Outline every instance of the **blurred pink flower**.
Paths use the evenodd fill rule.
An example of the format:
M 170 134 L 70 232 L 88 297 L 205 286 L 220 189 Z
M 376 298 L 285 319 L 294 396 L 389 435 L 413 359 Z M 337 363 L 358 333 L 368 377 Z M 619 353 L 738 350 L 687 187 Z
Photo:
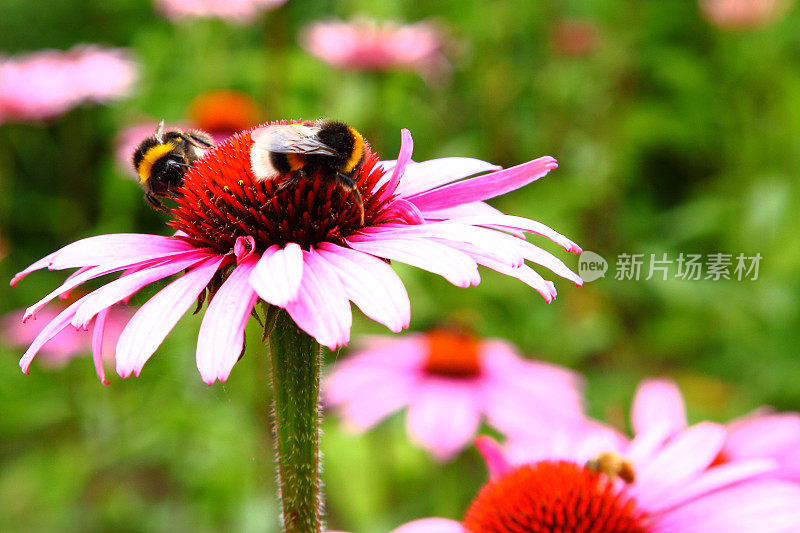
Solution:
M 81 45 L 66 51 L 45 50 L 11 57 L 0 58 L 0 120 L 32 121 L 53 118 L 81 104 L 88 102 L 104 102 L 124 97 L 130 93 L 138 75 L 138 66 L 129 57 L 127 51 L 120 49 L 105 49 L 91 45 Z
M 763 477 L 776 467 L 770 460 L 740 460 L 716 466 L 712 463 L 725 445 L 727 433 L 724 427 L 711 423 L 702 423 L 678 431 L 668 438 L 662 430 L 671 423 L 651 419 L 647 428 L 629 442 L 619 439 L 613 430 L 593 423 L 562 428 L 534 443 L 529 457 L 509 458 L 504 450 L 490 437 L 479 437 L 477 444 L 486 461 L 491 477 L 467 509 L 462 522 L 437 518 L 418 520 L 396 529 L 392 533 L 457 533 L 478 532 L 511 533 L 519 531 L 601 531 L 605 533 L 702 533 L 714 532 L 737 533 L 787 533 L 800 530 L 800 488 L 799 484 Z
M 448 460 L 473 441 L 484 415 L 489 424 L 505 434 L 511 434 L 529 426 L 537 426 L 544 430 L 558 421 L 573 420 L 582 418 L 581 380 L 572 372 L 562 367 L 521 358 L 509 343 L 494 339 L 480 339 L 447 329 L 436 329 L 423 333 L 410 334 L 400 338 L 384 337 L 369 337 L 364 349 L 340 363 L 324 382 L 325 400 L 331 406 L 340 410 L 348 427 L 356 431 L 365 431 L 393 412 L 408 405 L 407 428 L 413 441 L 429 451 L 439 460 Z
M 87 331 L 69 328 L 62 330 L 41 347 L 40 356 L 43 365 L 53 368 L 60 368 L 73 359 L 92 352 L 92 343 L 99 342 L 99 358 L 94 361 L 98 368 L 98 375 L 104 384 L 109 383 L 105 380 L 101 361 L 114 362 L 114 347 L 125 325 L 133 315 L 133 311 L 125 306 L 117 305 L 108 309 L 104 323 L 99 330 L 93 331 L 96 326 L 92 324 Z M 30 345 L 42 331 L 66 306 L 60 305 L 44 309 L 34 319 L 21 324 L 25 311 L 19 310 L 10 312 L 0 318 L 0 333 L 4 345 L 15 348 Z
M 556 22 L 549 27 L 549 43 L 552 50 L 561 55 L 569 57 L 583 57 L 591 54 L 598 48 L 599 35 L 599 31 L 596 25 L 592 21 L 575 19 L 563 19 Z
M 206 18 L 210 17 L 219 18 L 241 24 L 246 24 L 251 22 L 263 11 L 275 8 L 284 4 L 287 0 L 156 0 L 156 7 L 167 17 L 171 19 L 198 18 Z
M 725 30 L 739 31 L 763 27 L 776 20 L 782 18 L 793 4 L 793 0 L 699 0 L 701 12 L 708 22 Z
M 54 298 L 94 278 L 118 272 L 123 275 L 74 302 L 47 325 L 19 361 L 24 373 L 43 344 L 66 327 L 88 327 L 101 312 L 150 284 L 176 274 L 181 275 L 145 303 L 131 319 L 117 342 L 116 367 L 122 377 L 138 374 L 172 328 L 199 297 L 212 295 L 201 324 L 197 346 L 197 365 L 204 382 L 225 381 L 242 352 L 245 325 L 258 299 L 286 310 L 298 326 L 331 350 L 348 343 L 352 324 L 351 301 L 367 316 L 396 332 L 409 326 L 410 302 L 403 284 L 386 261 L 402 262 L 439 274 L 455 285 L 464 288 L 480 283 L 479 264 L 528 284 L 549 303 L 556 297 L 555 285 L 525 264 L 530 260 L 580 285 L 583 281 L 556 257 L 522 238 L 523 231 L 545 236 L 573 253 L 581 252 L 575 243 L 539 222 L 505 214 L 483 202 L 536 181 L 558 166 L 552 157 L 544 157 L 506 169 L 472 158 L 445 158 L 416 163 L 410 161 L 413 143 L 409 132 L 403 129 L 399 160 L 381 163 L 367 146 L 364 161 L 354 176 L 363 204 L 362 208 L 332 180 L 304 179 L 280 190 L 286 175 L 263 181 L 254 179 L 251 162 L 252 132 L 239 133 L 214 148 L 187 171 L 169 223 L 179 233 L 170 237 L 147 234 L 110 234 L 81 239 L 41 259 L 13 277 L 12 285 L 35 270 L 79 268 L 66 282 L 25 311 L 29 319 Z
M 743 459 L 768 459 L 775 460 L 779 466 L 772 475 L 800 482 L 800 413 L 774 413 L 765 407 L 727 424 L 728 436 L 724 447 L 715 461 L 716 465 Z M 636 431 L 641 431 L 651 423 L 647 420 L 660 418 L 676 433 L 687 426 L 683 397 L 678 388 L 673 382 L 665 380 L 646 380 L 639 386 L 634 400 L 633 415 L 633 426 Z
M 339 68 L 373 70 L 408 69 L 423 74 L 433 73 L 447 68 L 448 64 L 442 52 L 443 36 L 436 26 L 428 22 L 421 22 L 410 25 L 401 25 L 391 22 L 380 22 L 362 19 L 350 22 L 332 21 L 313 23 L 301 33 L 301 43 L 311 54 L 328 63 Z

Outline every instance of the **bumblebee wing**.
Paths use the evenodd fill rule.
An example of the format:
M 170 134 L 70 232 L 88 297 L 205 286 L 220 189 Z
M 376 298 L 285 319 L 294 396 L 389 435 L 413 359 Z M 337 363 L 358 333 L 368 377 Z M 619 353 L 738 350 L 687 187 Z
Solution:
M 213 138 L 208 133 L 197 130 L 189 130 L 183 134 L 184 138 L 191 144 L 196 147 L 204 149 L 214 148 L 215 144 Z
M 336 151 L 316 138 L 319 127 L 294 124 L 282 125 L 267 126 L 254 131 L 251 135 L 254 141 L 254 149 L 264 150 L 269 152 L 282 153 L 295 153 L 321 155 L 335 156 L 339 155 Z

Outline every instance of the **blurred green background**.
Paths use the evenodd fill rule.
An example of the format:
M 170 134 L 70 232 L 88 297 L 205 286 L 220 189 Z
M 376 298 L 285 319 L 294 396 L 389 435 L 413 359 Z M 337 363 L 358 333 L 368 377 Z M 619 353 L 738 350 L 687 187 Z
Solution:
M 709 25 L 692 1 L 492 2 L 465 0 L 429 3 L 292 1 L 244 26 L 207 18 L 177 23 L 163 18 L 145 1 L 72 0 L 49 4 L 4 0 L 0 6 L 0 53 L 9 54 L 88 43 L 128 47 L 141 64 L 141 78 L 131 97 L 107 106 L 82 106 L 43 124 L 0 124 L 0 231 L 6 255 L 0 262 L 0 278 L 5 280 L 38 258 L 80 237 L 110 232 L 165 232 L 164 217 L 147 206 L 134 180 L 114 160 L 114 138 L 126 125 L 161 117 L 180 123 L 194 97 L 211 90 L 236 88 L 257 100 L 265 119 L 335 117 L 360 128 L 383 159 L 396 158 L 402 127 L 413 131 L 416 161 L 459 154 L 510 166 L 543 155 L 554 155 L 561 165 L 543 180 L 490 203 L 504 211 L 542 221 L 610 261 L 607 277 L 578 288 L 557 278 L 558 299 L 549 306 L 522 283 L 483 269 L 481 286 L 466 291 L 409 267 L 396 265 L 412 300 L 412 330 L 449 318 L 464 322 L 481 335 L 508 338 L 529 355 L 568 366 L 586 375 L 589 412 L 624 428 L 635 384 L 645 376 L 670 376 L 682 386 L 692 419 L 726 420 L 764 404 L 787 410 L 800 409 L 800 360 L 797 356 L 800 253 L 800 180 L 800 11 L 764 27 L 738 33 Z M 0 531 L 277 531 L 268 410 L 270 396 L 264 347 L 259 346 L 257 326 L 250 331 L 247 353 L 225 384 L 208 387 L 201 381 L 193 360 L 199 317 L 187 315 L 136 379 L 120 380 L 109 367 L 111 386 L 101 387 L 86 356 L 55 372 L 34 364 L 28 377 L 16 365 L 24 348 L 0 347 Z M 331 527 L 357 532 L 385 532 L 413 518 L 436 516 L 459 518 L 487 474 L 476 451 L 468 450 L 452 464 L 436 464 L 406 440 L 402 415 L 395 415 L 366 436 L 347 435 L 332 416 L 324 419 L 325 474 Z M 301 29 L 315 20 L 358 15 L 409 22 L 431 18 L 445 30 L 451 73 L 430 81 L 410 71 L 360 72 L 335 69 L 310 56 L 296 41 Z M 762 255 L 757 281 L 614 280 L 614 260 L 621 253 L 677 257 L 681 253 Z M 65 279 L 63 271 L 34 274 L 12 290 L 0 283 L 0 312 L 28 306 Z M 565 49 L 555 29 L 567 19 L 592 27 L 589 49 Z M 357 312 L 353 333 L 387 333 Z M 577 269 L 577 260 L 538 238 L 534 240 Z

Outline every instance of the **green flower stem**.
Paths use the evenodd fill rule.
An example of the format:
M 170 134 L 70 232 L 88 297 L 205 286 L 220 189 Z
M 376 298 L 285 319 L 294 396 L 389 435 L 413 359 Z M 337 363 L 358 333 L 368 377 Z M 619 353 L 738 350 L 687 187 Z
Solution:
M 274 434 L 277 464 L 277 477 L 284 529 L 288 533 L 318 533 L 324 529 L 323 515 L 321 468 L 319 448 L 320 420 L 319 392 L 321 347 L 314 339 L 298 328 L 286 311 L 280 310 L 275 318 L 275 324 L 269 336 L 272 367 Z

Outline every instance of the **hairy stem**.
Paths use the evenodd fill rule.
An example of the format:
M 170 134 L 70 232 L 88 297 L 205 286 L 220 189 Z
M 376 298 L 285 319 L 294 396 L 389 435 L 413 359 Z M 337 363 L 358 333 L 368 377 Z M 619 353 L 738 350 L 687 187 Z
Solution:
M 275 325 L 268 337 L 272 361 L 273 403 L 273 431 L 277 464 L 277 478 L 281 504 L 284 529 L 288 533 L 318 533 L 324 529 L 320 454 L 319 450 L 320 418 L 319 396 L 320 362 L 321 347 L 314 339 L 298 328 L 286 311 L 281 310 L 275 319 Z

